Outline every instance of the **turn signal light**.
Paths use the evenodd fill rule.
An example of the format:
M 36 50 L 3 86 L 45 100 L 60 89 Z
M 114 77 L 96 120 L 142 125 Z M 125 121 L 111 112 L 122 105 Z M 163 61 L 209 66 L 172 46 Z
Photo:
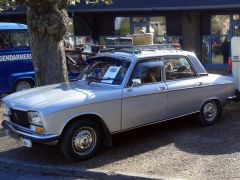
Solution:
M 34 126 L 35 125 L 30 125 L 31 130 L 35 132 L 35 133 L 42 134 L 44 131 L 42 127 Z
M 37 127 L 35 129 L 36 134 L 37 133 L 42 134 L 43 132 L 43 128 Z
M 232 58 L 230 56 L 228 60 L 228 65 L 229 73 L 233 72 L 232 71 Z

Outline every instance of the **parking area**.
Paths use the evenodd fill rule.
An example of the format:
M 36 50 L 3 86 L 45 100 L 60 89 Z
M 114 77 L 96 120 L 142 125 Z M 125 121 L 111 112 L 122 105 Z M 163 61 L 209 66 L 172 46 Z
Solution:
M 191 116 L 183 118 L 179 118 L 175 120 L 119 134 L 113 137 L 113 147 L 104 148 L 96 157 L 81 163 L 70 163 L 65 160 L 56 147 L 42 145 L 38 145 L 31 149 L 26 148 L 5 136 L 4 130 L 0 126 L 0 159 L 13 160 L 20 162 L 29 164 L 52 165 L 73 167 L 97 171 L 121 173 L 139 175 L 143 175 L 169 178 L 219 179 L 240 178 L 240 111 L 240 103 L 232 103 L 224 108 L 224 112 L 220 121 L 215 125 L 208 127 L 202 127 L 195 123 L 195 117 Z

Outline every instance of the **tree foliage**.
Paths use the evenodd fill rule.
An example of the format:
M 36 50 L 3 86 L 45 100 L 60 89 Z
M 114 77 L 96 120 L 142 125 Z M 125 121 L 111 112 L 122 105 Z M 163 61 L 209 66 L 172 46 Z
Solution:
M 30 6 L 34 4 L 43 3 L 60 3 L 63 8 L 67 8 L 70 5 L 74 5 L 81 2 L 81 0 L 0 0 L 0 12 L 1 12 L 8 9 L 15 9 L 18 4 L 25 6 Z M 112 0 L 85 0 L 86 4 L 95 4 L 101 2 L 102 2 L 109 5 L 110 4 L 112 3 Z
M 69 20 L 68 16 L 67 9 L 70 5 L 75 5 L 76 3 L 80 3 L 80 0 L 0 0 L 0 11 L 6 10 L 10 8 L 14 8 L 19 5 L 26 7 L 27 13 L 27 18 L 29 33 L 32 57 L 35 73 L 36 81 L 36 85 L 40 86 L 57 83 L 66 82 L 68 81 L 68 75 L 67 70 L 65 53 L 64 48 L 63 37 L 66 33 Z M 91 4 L 100 3 L 111 4 L 112 0 L 83 0 L 87 4 Z
M 16 5 L 16 3 L 14 1 L 10 0 L 0 0 L 0 12 L 2 12 L 2 11 L 10 8 L 14 8 Z

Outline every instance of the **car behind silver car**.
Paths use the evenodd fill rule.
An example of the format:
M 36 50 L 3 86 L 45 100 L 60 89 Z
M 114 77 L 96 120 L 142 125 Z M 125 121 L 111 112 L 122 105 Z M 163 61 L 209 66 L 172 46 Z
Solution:
M 117 133 L 135 128 L 168 120 L 178 117 L 196 113 L 199 113 L 199 122 L 204 125 L 210 125 L 215 123 L 219 118 L 221 114 L 222 108 L 228 101 L 234 99 L 236 90 L 233 78 L 219 75 L 208 74 L 197 58 L 194 53 L 176 50 L 144 50 L 137 53 L 129 53 L 119 52 L 100 54 L 89 61 L 89 64 L 79 77 L 76 82 L 58 84 L 35 88 L 12 94 L 2 99 L 3 115 L 3 120 L 2 124 L 9 136 L 22 141 L 25 146 L 31 147 L 33 142 L 47 143 L 52 144 L 59 144 L 65 157 L 70 160 L 83 160 L 93 156 L 103 144 L 111 144 L 111 135 Z

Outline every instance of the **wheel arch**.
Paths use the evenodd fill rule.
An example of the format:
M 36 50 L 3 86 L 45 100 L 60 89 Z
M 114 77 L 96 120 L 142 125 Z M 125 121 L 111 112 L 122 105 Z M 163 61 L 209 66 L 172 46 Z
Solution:
M 35 76 L 33 71 L 29 72 L 18 73 L 10 74 L 8 78 L 8 83 L 9 89 L 12 93 L 13 92 L 16 84 L 17 83 L 20 81 L 27 80 L 31 81 L 33 84 L 34 86 L 35 84 Z
M 206 99 L 202 102 L 201 107 L 202 108 L 204 104 L 208 101 L 212 100 L 216 102 L 218 104 L 216 105 L 222 106 L 222 103 L 220 99 L 216 97 L 214 97 Z
M 15 79 L 14 83 L 12 84 L 11 91 L 14 92 L 17 84 L 22 81 L 27 81 L 31 83 L 34 88 L 35 84 L 35 79 L 34 79 L 31 77 L 23 77 Z
M 62 136 L 66 130 L 67 130 L 69 126 L 76 121 L 80 121 L 82 119 L 86 119 L 97 122 L 101 128 L 103 132 L 104 136 L 103 139 L 104 137 L 104 145 L 109 146 L 113 145 L 112 144 L 112 140 L 110 132 L 104 121 L 101 116 L 100 116 L 97 114 L 90 113 L 88 114 L 82 114 L 75 117 L 74 117 L 67 122 L 62 130 L 61 135 Z

